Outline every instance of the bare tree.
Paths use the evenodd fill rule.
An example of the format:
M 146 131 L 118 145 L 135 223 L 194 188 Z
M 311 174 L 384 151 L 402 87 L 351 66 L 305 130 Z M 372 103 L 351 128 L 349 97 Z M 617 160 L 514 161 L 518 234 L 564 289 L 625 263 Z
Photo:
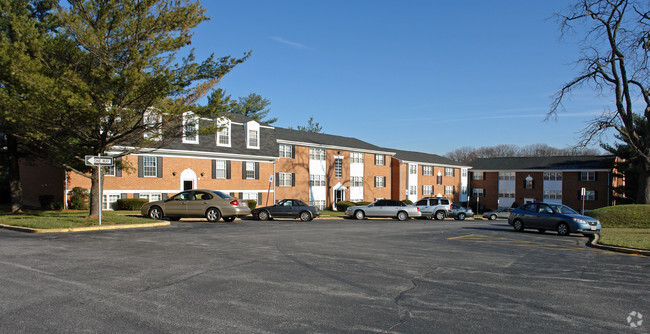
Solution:
M 594 119 L 584 130 L 582 141 L 583 145 L 597 139 L 608 129 L 614 129 L 621 140 L 631 148 L 639 166 L 639 190 L 637 196 L 637 203 L 650 203 L 650 129 L 648 125 L 648 116 L 650 116 L 650 85 L 648 63 L 648 53 L 650 49 L 650 2 L 646 0 L 580 0 L 565 12 L 556 14 L 560 22 L 563 35 L 576 29 L 586 29 L 582 47 L 582 56 L 577 60 L 583 69 L 576 77 L 564 85 L 554 96 L 548 117 L 556 117 L 559 111 L 564 109 L 562 103 L 567 95 L 575 89 L 588 85 L 599 93 L 613 98 L 613 106 Z
M 463 163 L 468 163 L 475 159 L 480 158 L 515 157 L 537 157 L 560 156 L 576 156 L 599 155 L 600 153 L 597 149 L 587 148 L 580 148 L 570 147 L 561 149 L 552 147 L 546 144 L 538 143 L 520 147 L 516 145 L 506 144 L 502 144 L 494 146 L 484 146 L 479 148 L 463 147 L 447 153 L 445 156 L 450 159 Z

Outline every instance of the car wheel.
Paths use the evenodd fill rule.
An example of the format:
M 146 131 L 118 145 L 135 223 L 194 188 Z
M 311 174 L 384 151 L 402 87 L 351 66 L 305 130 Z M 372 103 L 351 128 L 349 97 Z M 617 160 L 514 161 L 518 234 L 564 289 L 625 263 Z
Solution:
M 570 234 L 569 226 L 565 223 L 562 222 L 557 225 L 557 229 L 558 235 L 562 236 L 566 236 Z
M 269 219 L 270 217 L 270 215 L 267 210 L 263 210 L 258 213 L 258 218 L 263 221 L 265 221 Z
M 210 222 L 214 222 L 218 221 L 221 217 L 221 214 L 219 210 L 215 208 L 209 208 L 206 212 L 205 216 L 208 221 Z
M 489 219 L 492 220 L 496 220 L 497 218 L 498 217 L 494 214 L 490 215 Z
M 402 211 L 399 211 L 397 215 L 397 219 L 400 221 L 404 221 L 408 219 L 408 214 L 406 212 Z
M 359 210 L 357 210 L 354 215 L 356 219 L 361 220 L 365 218 L 365 215 L 363 211 Z
M 311 216 L 310 212 L 306 211 L 304 211 L 300 213 L 299 217 L 301 220 L 302 221 L 308 221 L 312 220 L 312 216 Z
M 538 229 L 538 232 L 541 233 L 545 233 L 546 230 L 544 229 Z
M 164 216 L 163 212 L 161 208 L 157 206 L 155 206 L 150 209 L 148 214 L 149 218 L 156 220 L 159 220 L 163 218 Z
M 444 220 L 445 216 L 445 213 L 443 211 L 439 211 L 435 213 L 435 220 Z
M 226 222 L 231 222 L 235 220 L 236 218 L 236 216 L 231 216 L 227 217 L 222 217 L 222 219 Z
M 465 214 L 463 213 L 459 213 L 457 216 L 458 220 L 464 220 L 465 218 Z
M 513 222 L 513 227 L 515 231 L 520 232 L 524 230 L 524 225 L 522 221 L 518 219 Z

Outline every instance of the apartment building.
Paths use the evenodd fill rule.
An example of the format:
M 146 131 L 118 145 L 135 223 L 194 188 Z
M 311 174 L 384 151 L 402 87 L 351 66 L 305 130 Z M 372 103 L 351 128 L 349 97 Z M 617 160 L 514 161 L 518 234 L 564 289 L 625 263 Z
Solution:
M 447 197 L 455 203 L 464 203 L 468 201 L 468 171 L 469 167 L 437 155 L 410 151 L 394 150 L 395 154 L 392 158 L 392 166 L 391 171 L 393 183 L 392 187 L 392 199 L 407 200 L 414 202 L 423 197 L 432 196 Z
M 506 208 L 531 202 L 540 201 L 564 204 L 576 210 L 581 210 L 584 201 L 584 209 L 589 210 L 609 205 L 613 202 L 612 187 L 615 181 L 614 172 L 615 156 L 579 156 L 577 157 L 523 157 L 489 158 L 476 159 L 470 163 L 472 167 L 470 182 L 470 204 L 473 209 L 477 207 L 487 209 Z

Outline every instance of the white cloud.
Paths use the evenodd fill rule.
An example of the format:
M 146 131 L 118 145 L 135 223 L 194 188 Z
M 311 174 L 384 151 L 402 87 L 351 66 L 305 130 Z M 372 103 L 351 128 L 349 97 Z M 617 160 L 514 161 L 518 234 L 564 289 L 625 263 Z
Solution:
M 295 47 L 305 49 L 312 49 L 302 44 L 286 40 L 278 36 L 274 36 L 270 38 L 276 41 L 285 44 Z

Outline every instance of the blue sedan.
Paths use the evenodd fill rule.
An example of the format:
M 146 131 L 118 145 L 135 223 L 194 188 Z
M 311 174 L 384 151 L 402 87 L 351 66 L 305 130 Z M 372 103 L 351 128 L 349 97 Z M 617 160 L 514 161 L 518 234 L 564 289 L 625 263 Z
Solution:
M 560 235 L 564 236 L 573 233 L 581 233 L 585 235 L 596 234 L 600 233 L 601 225 L 597 219 L 582 215 L 565 205 L 560 204 L 536 202 L 523 205 L 511 211 L 508 222 L 513 227 L 515 231 L 522 231 L 527 228 L 532 229 L 536 229 L 542 233 L 548 230 L 554 230 Z

